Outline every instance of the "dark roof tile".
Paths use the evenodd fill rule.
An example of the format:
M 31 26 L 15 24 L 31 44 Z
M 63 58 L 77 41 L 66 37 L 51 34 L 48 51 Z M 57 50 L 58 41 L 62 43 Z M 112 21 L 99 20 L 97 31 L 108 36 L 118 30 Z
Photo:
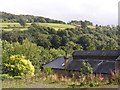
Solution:
M 120 50 L 111 50 L 107 51 L 75 51 L 73 54 L 73 58 L 72 57 L 69 58 L 68 67 L 67 65 L 67 70 L 75 70 L 80 71 L 81 66 L 82 68 L 82 63 L 83 61 L 87 62 L 92 66 L 94 73 L 99 73 L 104 74 L 102 73 L 110 74 L 112 70 L 113 71 L 115 68 L 115 63 L 116 61 L 114 60 L 120 60 Z M 42 66 L 45 67 L 49 67 L 55 69 L 62 69 L 63 71 L 64 67 L 64 64 L 63 66 L 64 62 L 64 57 L 59 57 L 55 59 L 49 63 L 45 65 Z M 75 59 L 74 57 L 76 57 L 77 56 L 90 56 L 88 57 L 83 59 L 80 57 Z M 103 56 L 108 57 L 110 58 L 99 58 L 101 57 L 105 57 Z M 114 57 L 116 57 L 111 59 L 111 56 Z M 92 58 L 92 57 L 96 56 L 96 58 Z M 74 58 L 74 61 L 73 59 Z
M 64 69 L 63 62 L 64 64 L 64 57 L 59 57 L 55 59 L 50 62 L 50 63 L 43 65 L 43 67 L 48 67 L 56 69 Z M 69 64 L 72 60 L 72 58 L 69 58 L 69 62 L 68 62 Z
M 120 54 L 120 50 L 101 50 L 89 51 L 85 50 L 87 51 L 77 51 L 73 52 L 73 56 L 119 56 Z
M 72 58 L 69 58 L 68 67 L 67 65 L 67 70 L 80 71 L 81 66 L 82 68 L 82 63 L 83 61 L 87 62 L 92 66 L 94 73 L 108 74 L 112 73 L 110 72 L 115 69 L 115 61 L 111 61 L 107 60 L 106 61 L 102 60 L 81 60 L 83 59 L 79 60 L 72 60 Z M 60 57 L 53 60 L 53 61 L 43 66 L 44 67 L 49 67 L 55 69 L 60 69 L 64 70 L 64 66 L 61 65 L 64 63 L 64 58 L 62 57 Z

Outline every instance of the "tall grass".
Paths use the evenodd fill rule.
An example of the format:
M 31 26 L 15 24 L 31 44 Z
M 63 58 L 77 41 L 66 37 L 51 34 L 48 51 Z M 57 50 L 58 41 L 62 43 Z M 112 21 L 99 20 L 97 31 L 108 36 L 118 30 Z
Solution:
M 27 86 L 25 85 L 33 84 L 37 83 L 38 86 L 40 83 L 48 84 L 49 85 L 53 85 L 53 87 L 55 83 L 56 84 L 61 86 L 63 85 L 65 87 L 73 88 L 88 87 L 96 87 L 105 85 L 109 85 L 113 84 L 112 85 L 116 84 L 117 86 L 118 82 L 118 77 L 114 76 L 116 75 L 112 76 L 110 77 L 112 78 L 108 78 L 108 76 L 104 77 L 104 76 L 100 74 L 94 75 L 96 74 L 84 75 L 77 75 L 80 77 L 76 77 L 74 74 L 70 77 L 62 75 L 57 74 L 55 73 L 51 75 L 49 75 L 46 77 L 45 73 L 41 73 L 37 74 L 33 77 L 25 77 L 22 79 L 7 79 L 3 81 L 3 88 L 24 88 Z M 116 83 L 115 81 L 116 79 Z

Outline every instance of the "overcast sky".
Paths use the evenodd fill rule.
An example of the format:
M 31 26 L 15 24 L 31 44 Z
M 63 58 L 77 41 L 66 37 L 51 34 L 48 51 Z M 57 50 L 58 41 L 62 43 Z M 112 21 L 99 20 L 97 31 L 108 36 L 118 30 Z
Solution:
M 2 11 L 17 14 L 27 14 L 41 16 L 47 17 L 55 19 L 62 20 L 66 22 L 69 22 L 71 20 L 89 20 L 93 22 L 93 23 L 105 25 L 117 25 L 118 23 L 118 1 L 120 0 L 0 0 L 0 11 Z

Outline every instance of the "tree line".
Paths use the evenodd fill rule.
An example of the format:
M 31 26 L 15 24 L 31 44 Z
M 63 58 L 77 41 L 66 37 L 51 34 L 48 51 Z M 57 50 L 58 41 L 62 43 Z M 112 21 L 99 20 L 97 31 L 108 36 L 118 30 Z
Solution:
M 31 42 L 36 44 L 37 46 L 41 46 L 45 48 L 53 48 L 57 49 L 58 48 L 63 47 L 69 42 L 71 42 L 83 48 L 83 50 L 116 50 L 120 48 L 119 35 L 119 27 L 117 26 L 97 26 L 93 29 L 88 27 L 84 28 L 75 27 L 77 28 L 73 29 L 75 28 L 68 28 L 64 30 L 60 30 L 56 31 L 54 28 L 46 27 L 41 26 L 35 23 L 34 23 L 27 29 L 29 30 L 21 31 L 18 29 L 17 29 L 10 31 L 3 31 L 2 34 L 2 39 L 7 41 L 10 42 L 16 42 L 23 43 L 24 40 L 27 39 Z
M 17 22 L 18 23 L 22 21 L 23 23 L 23 21 L 27 23 L 39 22 L 44 23 L 56 23 L 65 24 L 65 22 L 59 20 L 55 20 L 53 19 L 47 18 L 40 16 L 26 15 L 17 15 L 4 12 L 0 12 L 0 19 L 2 20 L 3 24 L 4 22 L 9 23 L 16 23 Z

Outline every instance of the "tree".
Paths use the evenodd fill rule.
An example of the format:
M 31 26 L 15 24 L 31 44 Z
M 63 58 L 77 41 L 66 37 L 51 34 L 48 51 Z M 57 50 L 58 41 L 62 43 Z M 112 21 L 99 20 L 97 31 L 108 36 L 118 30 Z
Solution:
M 24 40 L 22 44 L 18 43 L 20 42 L 10 43 L 6 41 L 2 41 L 2 61 L 3 63 L 7 63 L 9 60 L 10 56 L 15 55 L 23 55 L 24 56 L 31 61 L 34 66 L 35 70 L 35 73 L 39 71 L 40 69 L 40 67 L 42 63 L 41 63 L 43 59 L 42 60 L 43 55 L 42 57 L 41 53 L 46 51 L 44 49 L 43 47 L 39 47 L 35 44 L 30 42 L 30 41 L 26 39 L 27 40 Z M 50 58 L 49 56 L 48 58 Z
M 61 44 L 61 40 L 62 38 L 60 36 L 56 35 L 52 35 L 52 37 L 50 37 L 50 40 L 53 48 L 59 48 Z
M 85 22 L 81 21 L 81 28 L 83 28 L 83 29 L 87 28 L 87 24 Z
M 35 36 L 36 44 L 39 46 L 41 46 L 45 48 L 50 48 L 51 44 L 48 38 L 48 35 L 44 34 L 38 34 Z
M 12 57 L 11 55 L 8 61 L 9 62 L 3 63 L 3 73 L 5 74 L 9 74 L 11 76 L 22 76 L 26 75 L 33 76 L 34 74 L 34 67 L 30 61 L 26 59 L 25 60 L 25 56 L 17 55 L 12 55 Z
M 69 42 L 64 46 L 59 47 L 65 51 L 65 57 L 67 57 L 71 56 L 74 50 L 83 50 L 82 46 L 79 45 L 71 41 Z
M 117 50 L 119 46 L 118 45 L 118 44 L 114 39 L 110 38 L 108 38 L 106 42 L 106 45 L 104 47 L 105 50 Z
M 49 53 L 51 54 L 53 58 L 56 58 L 60 56 L 64 56 L 65 55 L 65 51 L 59 48 L 57 49 L 52 48 L 54 49 L 50 49 Z
M 84 50 L 87 50 L 87 47 L 90 45 L 91 41 L 90 43 L 91 39 L 90 41 L 90 35 L 85 35 L 81 36 L 78 40 L 78 43 L 82 46 Z
M 22 18 L 20 18 L 19 21 L 18 21 L 21 26 L 26 26 L 26 21 Z
M 28 40 L 26 38 L 26 41 L 25 39 L 21 45 L 19 42 L 10 43 L 6 41 L 2 41 L 2 61 L 3 63 L 7 63 L 9 60 L 10 56 L 15 55 L 19 55 L 23 56 L 22 55 L 26 57 L 26 59 L 29 59 L 32 63 L 35 69 L 35 73 L 39 72 L 40 71 L 40 67 L 44 64 L 48 63 L 49 61 L 57 57 L 58 56 L 62 56 L 66 53 L 62 50 L 60 49 L 53 49 L 55 48 L 47 49 L 46 47 L 46 49 L 40 46 L 35 45 L 37 44 L 32 43 Z

